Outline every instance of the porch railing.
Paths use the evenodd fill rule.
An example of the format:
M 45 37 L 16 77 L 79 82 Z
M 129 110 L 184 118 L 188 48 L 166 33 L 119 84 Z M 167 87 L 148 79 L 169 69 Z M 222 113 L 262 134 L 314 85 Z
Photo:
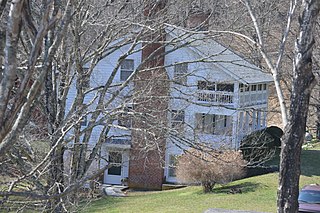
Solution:
M 232 104 L 234 101 L 234 93 L 230 92 L 211 91 L 210 91 L 200 91 L 197 93 L 198 99 L 198 101 L 214 103 L 221 104 Z

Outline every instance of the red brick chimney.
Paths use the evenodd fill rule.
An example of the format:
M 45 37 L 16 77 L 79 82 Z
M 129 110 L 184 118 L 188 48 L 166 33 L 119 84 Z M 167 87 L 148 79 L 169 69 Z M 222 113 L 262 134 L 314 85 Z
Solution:
M 159 29 L 156 34 L 154 32 L 146 37 L 147 42 L 143 44 L 142 55 L 143 70 L 138 73 L 135 80 L 135 104 L 134 109 L 140 116 L 135 118 L 133 123 L 132 140 L 132 147 L 130 152 L 129 173 L 129 187 L 137 188 L 161 190 L 164 177 L 163 163 L 165 158 L 166 134 L 167 121 L 168 95 L 169 88 L 167 72 L 164 68 L 164 55 L 165 49 L 162 44 L 165 39 L 165 34 L 163 29 Z M 166 1 L 158 1 L 145 2 L 146 5 L 144 15 L 152 21 L 164 9 Z
M 209 25 L 209 21 L 210 11 L 205 12 L 205 11 L 196 4 L 193 4 L 190 9 L 188 15 L 186 22 L 186 27 L 193 30 L 199 31 L 203 31 L 208 30 Z

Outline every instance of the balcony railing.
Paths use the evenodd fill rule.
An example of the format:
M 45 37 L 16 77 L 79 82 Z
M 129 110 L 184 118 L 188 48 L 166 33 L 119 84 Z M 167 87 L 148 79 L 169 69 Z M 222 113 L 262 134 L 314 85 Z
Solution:
M 212 103 L 223 104 L 231 104 L 233 103 L 234 93 L 232 92 L 211 91 L 210 91 L 199 91 L 198 94 L 198 101 L 208 102 Z
M 234 99 L 234 93 L 232 92 L 216 91 L 211 91 L 203 90 L 197 92 L 197 100 L 202 102 L 206 102 L 218 104 L 233 104 L 235 100 Z M 239 102 L 240 106 L 251 106 L 255 105 L 266 104 L 268 100 L 267 99 L 268 96 L 267 91 L 259 91 L 255 92 L 241 92 L 239 95 Z

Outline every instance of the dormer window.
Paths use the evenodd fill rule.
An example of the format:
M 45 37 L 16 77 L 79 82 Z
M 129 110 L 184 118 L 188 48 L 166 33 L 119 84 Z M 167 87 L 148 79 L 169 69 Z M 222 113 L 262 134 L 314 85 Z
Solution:
M 121 63 L 120 68 L 120 80 L 122 81 L 126 81 L 133 72 L 134 70 L 134 60 L 132 59 L 126 59 Z
M 174 81 L 179 84 L 186 84 L 187 82 L 188 65 L 187 63 L 183 63 L 181 64 L 175 64 L 174 67 Z

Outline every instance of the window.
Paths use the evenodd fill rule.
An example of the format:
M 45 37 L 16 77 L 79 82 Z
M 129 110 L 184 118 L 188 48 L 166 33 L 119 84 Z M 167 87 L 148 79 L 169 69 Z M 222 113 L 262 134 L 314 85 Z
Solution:
M 209 90 L 214 91 L 215 89 L 215 82 L 202 81 L 198 81 L 198 89 L 201 90 Z
M 267 84 L 263 84 L 263 90 L 267 90 Z
M 262 84 L 258 84 L 258 91 L 262 91 Z
M 257 85 L 251 85 L 251 91 L 256 91 L 257 89 Z
M 212 134 L 219 135 L 231 135 L 232 133 L 232 116 L 224 115 L 207 114 L 201 113 L 196 113 L 196 130 L 202 133 Z
M 227 127 L 227 123 L 228 117 L 227 115 L 224 115 L 224 123 L 223 127 Z
M 231 135 L 232 133 L 232 116 L 224 115 L 216 115 L 215 127 L 215 131 L 214 134 L 219 135 Z
M 82 79 L 82 88 L 84 91 L 89 89 L 90 87 L 90 76 L 88 74 L 89 68 L 82 67 L 84 68 L 82 68 L 83 74 L 83 75 L 81 79 Z
M 130 112 L 132 112 L 132 107 L 130 106 L 128 106 L 123 109 L 123 112 L 120 113 L 118 117 L 118 125 L 121 126 L 128 128 L 131 128 L 132 126 L 132 121 L 131 117 Z
M 214 114 L 196 113 L 196 130 L 202 133 L 214 134 L 215 126 L 215 116 Z
M 127 80 L 132 73 L 133 73 L 134 69 L 134 60 L 132 59 L 126 59 L 121 63 L 120 68 L 120 80 L 123 81 Z
M 80 121 L 80 126 L 86 126 L 87 124 L 87 116 L 83 116 Z
M 176 130 L 183 131 L 184 128 L 183 127 L 185 119 L 185 112 L 180 110 L 172 110 L 172 115 L 171 113 L 172 118 L 171 123 L 172 128 L 174 128 Z
M 176 83 L 181 84 L 186 84 L 187 80 L 188 66 L 188 64 L 187 63 L 183 63 L 181 64 L 175 64 L 174 67 L 174 79 Z
M 176 169 L 178 156 L 176 155 L 169 155 L 168 173 L 168 176 L 171 177 L 176 177 Z
M 122 153 L 120 152 L 109 152 L 108 162 L 109 162 L 108 174 L 111 175 L 116 175 L 120 176 L 121 174 L 122 157 Z
M 218 84 L 217 85 L 217 91 L 221 91 L 234 92 L 234 84 L 226 84 L 220 83 Z

